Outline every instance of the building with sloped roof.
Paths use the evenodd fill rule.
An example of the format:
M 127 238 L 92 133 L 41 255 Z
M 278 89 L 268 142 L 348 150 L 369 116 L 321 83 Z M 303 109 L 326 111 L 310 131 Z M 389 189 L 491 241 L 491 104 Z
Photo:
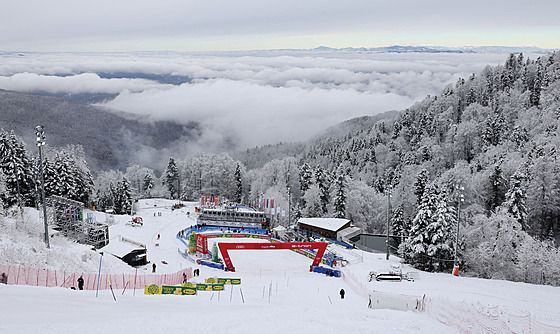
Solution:
M 339 218 L 300 218 L 298 221 L 298 228 L 304 233 L 308 232 L 314 234 L 323 236 L 329 238 L 333 239 L 337 239 L 337 233 L 351 226 L 351 221 L 347 219 Z

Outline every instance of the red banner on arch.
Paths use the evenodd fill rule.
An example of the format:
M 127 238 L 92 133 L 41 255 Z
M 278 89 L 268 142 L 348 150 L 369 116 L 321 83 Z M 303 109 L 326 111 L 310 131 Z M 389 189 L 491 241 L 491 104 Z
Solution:
M 227 270 L 230 271 L 235 272 L 235 268 L 233 265 L 228 253 L 228 250 L 250 250 L 283 249 L 317 249 L 317 253 L 310 268 L 311 272 L 314 266 L 319 265 L 328 244 L 325 242 L 288 242 L 286 243 L 219 243 L 219 248 L 225 263 Z

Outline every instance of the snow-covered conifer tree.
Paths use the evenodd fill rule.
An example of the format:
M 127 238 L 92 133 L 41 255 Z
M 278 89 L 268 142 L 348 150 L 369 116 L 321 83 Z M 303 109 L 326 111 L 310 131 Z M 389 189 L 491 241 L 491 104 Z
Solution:
M 116 187 L 113 188 L 111 183 L 111 185 L 113 196 L 113 208 L 115 213 L 120 214 L 126 214 L 130 212 L 132 205 L 132 198 L 129 181 L 124 177 L 120 182 L 118 182 Z
M 9 134 L 2 130 L 0 133 L 0 171 L 4 173 L 6 190 L 0 196 L 3 200 L 5 205 L 12 205 L 17 203 L 18 186 L 22 205 L 26 204 L 31 205 L 34 199 L 35 188 L 33 176 L 33 163 L 27 152 L 23 143 L 15 135 L 13 131 Z
M 170 193 L 170 198 L 175 198 L 178 193 L 178 182 L 179 174 L 177 164 L 174 158 L 170 157 L 169 161 L 166 168 L 163 181 Z
M 391 218 L 391 234 L 397 236 L 407 236 L 409 232 L 404 216 L 404 211 L 403 204 L 401 203 L 396 205 L 392 213 Z
M 453 227 L 457 225 L 457 221 L 454 208 L 448 204 L 447 194 L 444 190 L 437 193 L 437 197 L 436 209 L 431 222 L 427 227 L 427 232 L 429 243 L 427 250 L 427 255 L 433 258 L 438 264 L 438 270 L 441 271 L 450 268 L 452 263 L 448 260 L 452 258 L 455 233 Z
M 525 180 L 525 176 L 521 172 L 517 171 L 511 176 L 511 184 L 510 188 L 506 194 L 506 199 L 503 205 L 506 211 L 522 226 L 523 230 L 527 230 L 526 220 L 527 216 L 526 200 L 526 196 L 523 184 Z
M 432 223 L 437 210 L 438 200 L 438 195 L 435 186 L 429 186 L 425 188 L 417 213 L 413 219 L 409 237 L 405 242 L 403 249 L 405 260 L 414 265 L 422 269 L 430 270 L 432 266 L 431 262 L 431 258 L 428 257 L 428 253 L 431 242 L 431 231 L 428 230 L 428 226 Z
M 154 187 L 155 183 L 154 184 L 154 179 L 153 175 L 149 172 L 147 172 L 144 176 L 143 180 L 142 191 L 145 194 L 149 197 L 150 195 L 150 190 Z
M 311 217 L 323 217 L 324 212 L 323 210 L 323 206 L 321 198 L 321 192 L 319 186 L 314 183 L 305 193 L 302 198 L 305 200 L 306 206 L 302 211 L 302 216 Z
M 300 185 L 301 193 L 304 194 L 309 188 L 313 182 L 312 178 L 313 174 L 310 167 L 307 163 L 306 163 L 302 165 L 300 173 Z
M 486 204 L 487 210 L 492 211 L 497 207 L 502 204 L 505 199 L 505 194 L 507 190 L 506 184 L 506 180 L 504 179 L 500 161 L 492 167 L 486 186 Z
M 414 185 L 414 193 L 416 196 L 417 200 L 417 204 L 421 204 L 424 193 L 424 192 L 429 180 L 428 181 L 429 174 L 427 170 L 423 168 L 417 176 Z
M 60 195 L 57 188 L 57 184 L 59 184 L 58 174 L 55 169 L 54 164 L 46 155 L 43 159 L 43 165 L 44 187 L 45 195 L 47 198 L 52 195 Z
M 346 214 L 346 179 L 343 173 L 339 171 L 339 173 L 336 179 L 334 187 L 335 187 L 334 196 L 334 218 L 345 218 Z
M 321 212 L 320 217 L 322 217 L 328 213 L 328 207 L 330 200 L 328 175 L 326 174 L 324 170 L 321 166 L 317 166 L 315 170 L 315 180 L 320 192 L 320 200 L 321 208 L 320 206 Z
M 306 211 L 307 204 L 305 198 L 305 194 L 309 189 L 313 183 L 313 175 L 312 171 L 310 167 L 307 163 L 304 163 L 301 167 L 300 172 L 299 179 L 301 194 L 302 195 L 300 199 L 300 207 L 302 211 Z
M 236 187 L 234 200 L 238 203 L 240 203 L 242 199 L 243 189 L 243 184 L 242 180 L 241 167 L 239 163 L 236 164 L 235 175 L 234 173 Z
M 77 195 L 76 182 L 75 177 L 75 173 L 74 169 L 70 165 L 70 161 L 65 151 L 60 152 L 56 153 L 54 161 L 54 169 L 56 176 L 57 181 L 53 184 L 54 192 L 56 195 L 71 199 L 76 199 Z

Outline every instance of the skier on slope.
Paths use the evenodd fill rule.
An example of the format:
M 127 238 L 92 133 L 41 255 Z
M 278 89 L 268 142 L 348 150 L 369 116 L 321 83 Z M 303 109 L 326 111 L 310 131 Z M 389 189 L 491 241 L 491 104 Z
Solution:
M 156 271 L 156 265 L 157 264 L 153 263 L 152 268 L 152 272 L 155 273 Z
M 345 294 L 345 290 L 343 289 L 341 289 L 340 292 L 341 299 L 344 299 Z
M 78 281 L 78 286 L 79 290 L 83 290 L 84 284 L 84 282 L 83 275 L 82 275 L 78 278 L 77 283 Z

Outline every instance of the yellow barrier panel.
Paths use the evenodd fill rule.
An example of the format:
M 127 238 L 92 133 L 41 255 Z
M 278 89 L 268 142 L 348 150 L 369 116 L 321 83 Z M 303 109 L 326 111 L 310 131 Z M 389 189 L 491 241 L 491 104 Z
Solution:
M 162 294 L 162 288 L 155 284 L 151 284 L 153 285 L 145 286 L 145 294 L 153 295 L 158 294 Z

